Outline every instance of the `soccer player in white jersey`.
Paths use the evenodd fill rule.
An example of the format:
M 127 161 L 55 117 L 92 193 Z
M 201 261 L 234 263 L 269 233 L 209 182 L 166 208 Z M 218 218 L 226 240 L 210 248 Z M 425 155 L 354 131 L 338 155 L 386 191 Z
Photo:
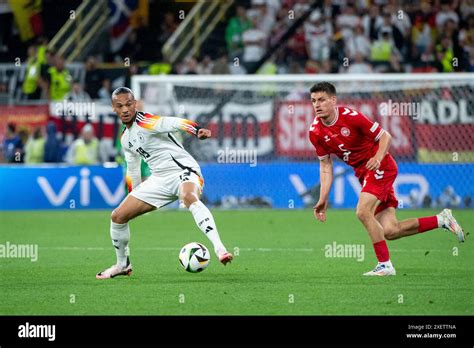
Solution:
M 212 243 L 216 254 L 221 263 L 225 265 L 233 259 L 233 255 L 227 251 L 220 239 L 214 219 L 210 211 L 199 199 L 203 186 L 203 178 L 198 164 L 192 156 L 188 153 L 171 133 L 178 131 L 185 131 L 202 140 L 211 137 L 211 131 L 200 127 L 192 121 L 175 117 L 166 117 L 158 116 L 136 110 L 136 102 L 133 92 L 125 87 L 120 87 L 112 93 L 112 108 L 126 127 L 121 135 L 121 142 L 127 164 L 126 180 L 130 192 L 116 209 L 111 213 L 110 233 L 117 258 L 116 264 L 97 274 L 96 279 L 104 279 L 113 278 L 120 275 L 130 275 L 132 271 L 132 266 L 129 259 L 129 249 L 130 231 L 128 222 L 139 215 L 161 208 L 175 201 L 180 199 L 193 215 L 196 224 Z M 149 166 L 152 174 L 148 179 L 141 183 L 140 165 L 142 157 Z

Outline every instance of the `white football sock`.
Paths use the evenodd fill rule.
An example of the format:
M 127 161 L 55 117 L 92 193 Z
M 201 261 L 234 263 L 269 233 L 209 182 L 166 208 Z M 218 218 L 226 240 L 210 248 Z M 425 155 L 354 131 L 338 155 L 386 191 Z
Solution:
M 437 217 L 438 227 L 440 228 L 444 227 L 445 223 L 445 219 L 444 218 L 441 214 L 437 214 L 436 217 Z
M 118 224 L 111 221 L 110 230 L 111 237 L 112 239 L 112 243 L 115 249 L 117 258 L 117 264 L 122 267 L 127 267 L 127 259 L 129 255 L 129 248 L 128 246 L 130 238 L 130 231 L 128 223 L 122 224 Z
M 197 225 L 212 243 L 215 251 L 217 255 L 221 255 L 227 251 L 220 239 L 215 222 L 211 213 L 207 207 L 200 201 L 196 201 L 189 206 L 189 210 L 193 215 L 195 221 Z

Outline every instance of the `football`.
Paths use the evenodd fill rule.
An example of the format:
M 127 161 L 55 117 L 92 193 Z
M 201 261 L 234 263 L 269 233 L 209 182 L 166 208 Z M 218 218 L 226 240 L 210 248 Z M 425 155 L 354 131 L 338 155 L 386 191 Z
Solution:
M 194 242 L 184 245 L 179 254 L 179 259 L 180 263 L 185 270 L 192 273 L 197 273 L 202 271 L 208 267 L 210 259 L 210 254 L 207 248 L 203 244 Z

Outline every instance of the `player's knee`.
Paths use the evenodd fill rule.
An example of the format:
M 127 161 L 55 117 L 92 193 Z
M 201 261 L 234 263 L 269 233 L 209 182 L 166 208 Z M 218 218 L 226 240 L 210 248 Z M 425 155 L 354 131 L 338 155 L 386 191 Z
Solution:
M 128 222 L 128 221 L 124 215 L 117 209 L 114 209 L 111 215 L 111 221 L 118 224 L 123 224 Z
M 361 222 L 365 222 L 369 220 L 371 217 L 371 212 L 367 209 L 358 206 L 356 212 L 356 214 L 358 218 Z
M 389 240 L 394 240 L 398 238 L 399 238 L 399 228 L 398 224 L 393 224 L 395 225 L 392 225 L 384 227 L 384 234 L 386 239 Z
M 199 198 L 196 193 L 192 192 L 187 192 L 183 194 L 181 198 L 186 207 L 189 208 L 190 205 L 195 202 L 199 200 Z

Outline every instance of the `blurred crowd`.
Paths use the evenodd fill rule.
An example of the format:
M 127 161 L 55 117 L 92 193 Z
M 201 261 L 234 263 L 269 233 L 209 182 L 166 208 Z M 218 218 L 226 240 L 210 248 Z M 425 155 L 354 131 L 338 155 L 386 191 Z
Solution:
M 267 67 L 263 73 L 346 73 L 395 72 L 439 72 L 474 71 L 474 0 L 448 1 L 449 0 L 404 2 L 383 0 L 367 1 L 337 1 L 325 0 L 323 8 L 313 11 L 305 22 L 285 44 L 279 48 L 270 63 L 274 68 Z M 229 57 L 240 57 L 246 70 L 251 70 L 253 65 L 261 59 L 268 48 L 278 43 L 282 36 L 301 14 L 309 8 L 309 2 L 297 0 L 252 0 L 250 7 L 237 6 L 235 16 L 229 21 L 226 31 L 227 50 Z
M 131 87 L 131 77 L 136 74 L 243 74 L 247 73 L 274 74 L 365 73 L 380 72 L 433 72 L 474 71 L 474 0 L 424 0 L 411 2 L 387 0 L 324 0 L 322 7 L 310 12 L 309 0 L 244 0 L 231 7 L 226 19 L 214 31 L 221 36 L 221 44 L 203 45 L 201 56 L 185 58 L 173 66 L 167 63 L 161 54 L 161 48 L 179 26 L 178 13 L 166 12 L 160 15 L 163 20 L 148 26 L 142 23 L 130 32 L 122 47 L 115 53 L 99 54 L 85 58 L 81 78 L 66 65 L 63 57 L 48 48 L 48 36 L 39 36 L 28 46 L 26 58 L 22 58 L 25 68 L 21 82 L 21 99 L 25 101 L 37 100 L 83 102 L 100 100 L 109 104 L 112 90 L 119 86 Z M 86 127 L 74 136 L 80 141 L 76 145 L 52 151 L 51 140 L 56 126 L 52 124 L 42 130 L 38 129 L 26 134 L 26 130 L 15 130 L 14 125 L 9 125 L 3 147 L 3 161 L 28 163 L 58 161 L 81 162 L 81 154 L 88 153 L 90 163 L 104 162 L 113 157 L 111 146 L 101 144 L 93 134 L 93 129 Z M 281 39 L 304 12 L 309 14 L 303 24 L 297 28 L 287 41 Z M 110 62 L 123 62 L 128 57 L 131 64 L 121 68 L 114 76 L 106 66 Z M 269 50 L 273 52 L 262 66 L 261 61 Z
M 132 62 L 122 72 L 119 81 L 121 85 L 130 86 L 131 76 L 137 74 L 240 74 L 250 73 L 271 74 L 291 74 L 399 72 L 448 72 L 461 71 L 474 72 L 474 0 L 425 0 L 410 2 L 406 1 L 380 0 L 367 1 L 361 0 L 325 0 L 322 7 L 311 12 L 305 21 L 286 41 L 281 38 L 299 17 L 308 11 L 310 4 L 305 0 L 247 0 L 238 2 L 230 11 L 221 31 L 215 30 L 221 37 L 220 44 L 203 45 L 200 56 L 187 57 L 173 65 L 165 62 L 160 49 L 180 24 L 176 14 L 166 12 L 157 27 L 140 25 L 130 32 L 121 49 L 114 53 L 100 54 L 88 57 L 85 62 L 85 81 L 74 80 L 65 65 L 63 57 L 47 50 L 47 38 L 41 37 L 28 47 L 27 68 L 22 84 L 22 95 L 24 99 L 37 99 L 85 101 L 92 99 L 108 100 L 111 90 L 117 85 L 98 67 L 101 63 L 120 62 L 127 58 Z M 274 52 L 262 66 L 259 62 L 272 47 Z
M 248 2 L 238 2 L 234 9 L 235 14 L 227 21 L 225 32 L 225 47 L 216 46 L 213 50 L 197 57 L 187 57 L 171 69 L 180 74 L 240 74 L 251 73 L 272 74 L 357 73 L 386 72 L 448 72 L 463 71 L 474 72 L 474 0 L 426 0 L 411 2 L 406 1 L 380 0 L 371 1 L 325 0 L 322 8 L 312 11 L 306 20 L 287 41 L 280 40 L 294 22 L 310 8 L 309 1 L 301 0 L 252 0 Z M 258 64 L 269 49 L 275 47 L 275 53 L 257 70 Z
M 12 123 L 8 123 L 3 143 L 0 145 L 0 162 L 4 162 L 12 164 L 17 164 L 24 163 L 28 164 L 41 163 L 67 163 L 73 165 L 93 165 L 107 162 L 116 161 L 119 149 L 114 147 L 110 139 L 103 138 L 99 139 L 96 137 L 94 128 L 91 123 L 86 123 L 81 129 L 76 139 L 73 139 L 68 146 L 66 140 L 58 135 L 55 122 L 50 122 L 44 127 L 37 127 L 31 132 L 25 127 L 18 127 Z

